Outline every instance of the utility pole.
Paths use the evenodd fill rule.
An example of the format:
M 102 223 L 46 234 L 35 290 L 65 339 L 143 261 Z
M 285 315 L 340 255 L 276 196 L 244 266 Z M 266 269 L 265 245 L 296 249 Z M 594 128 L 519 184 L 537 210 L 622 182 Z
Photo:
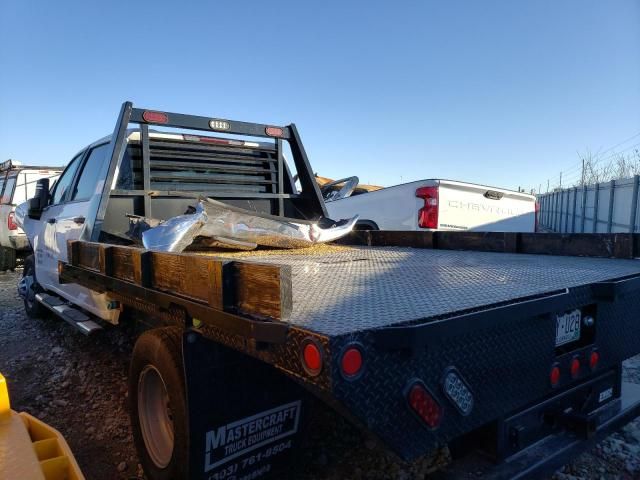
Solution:
M 560 183 L 559 188 L 562 189 L 562 172 L 560 172 Z
M 584 186 L 585 182 L 585 160 L 586 159 L 582 158 L 582 169 L 581 182 L 581 186 Z
M 548 179 L 547 186 L 546 194 L 547 193 L 549 192 L 550 183 L 550 179 Z

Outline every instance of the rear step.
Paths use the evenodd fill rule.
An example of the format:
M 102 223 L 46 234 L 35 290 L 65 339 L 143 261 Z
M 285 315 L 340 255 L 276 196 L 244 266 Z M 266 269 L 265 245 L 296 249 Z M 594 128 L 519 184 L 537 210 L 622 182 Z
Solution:
M 85 335 L 89 335 L 103 329 L 102 327 L 94 321 L 85 313 L 72 307 L 66 302 L 57 296 L 44 293 L 39 293 L 34 296 L 38 302 L 50 310 L 58 316 L 76 328 Z

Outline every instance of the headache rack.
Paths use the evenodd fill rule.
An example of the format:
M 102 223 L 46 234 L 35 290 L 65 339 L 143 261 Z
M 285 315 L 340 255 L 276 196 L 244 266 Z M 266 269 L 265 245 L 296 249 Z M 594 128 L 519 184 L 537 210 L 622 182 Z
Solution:
M 103 230 L 107 233 L 121 233 L 125 227 L 124 213 L 164 220 L 183 213 L 188 204 L 193 204 L 194 198 L 201 195 L 257 212 L 304 220 L 316 220 L 327 215 L 324 204 L 295 125 L 277 126 L 133 108 L 132 102 L 124 102 L 107 153 L 110 162 L 102 196 L 96 208 L 95 223 L 87 222 L 86 239 L 99 241 Z M 301 190 L 297 191 L 283 153 L 284 142 L 288 142 Z M 152 126 L 169 127 L 173 131 L 156 131 Z M 134 130 L 129 129 L 131 124 L 139 126 Z M 258 137 L 257 141 L 245 137 Z
M 0 172 L 4 173 L 5 172 L 11 170 L 49 170 L 62 171 L 64 167 L 56 166 L 49 166 L 26 165 L 16 162 L 12 158 L 0 163 Z

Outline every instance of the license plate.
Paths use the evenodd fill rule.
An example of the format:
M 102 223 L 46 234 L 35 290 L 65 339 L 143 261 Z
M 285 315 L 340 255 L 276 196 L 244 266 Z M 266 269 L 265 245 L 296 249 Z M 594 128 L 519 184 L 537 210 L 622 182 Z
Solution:
M 581 311 L 576 309 L 576 310 L 564 314 L 556 315 L 556 338 L 555 345 L 558 346 L 566 344 L 577 340 L 580 338 L 581 318 Z

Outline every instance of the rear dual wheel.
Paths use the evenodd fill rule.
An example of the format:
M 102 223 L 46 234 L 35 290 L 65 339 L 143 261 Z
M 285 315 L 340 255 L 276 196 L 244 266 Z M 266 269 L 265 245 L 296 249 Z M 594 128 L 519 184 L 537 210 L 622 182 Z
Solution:
M 13 271 L 16 267 L 16 250 L 12 248 L 8 247 L 0 247 L 0 271 L 4 271 L 9 270 Z
M 131 361 L 129 375 L 129 392 L 131 421 L 135 445 L 145 472 L 149 480 L 179 480 L 187 477 L 188 467 L 188 432 L 185 391 L 181 344 L 182 340 L 182 329 L 175 327 L 167 327 L 147 331 L 140 336 L 135 345 Z

